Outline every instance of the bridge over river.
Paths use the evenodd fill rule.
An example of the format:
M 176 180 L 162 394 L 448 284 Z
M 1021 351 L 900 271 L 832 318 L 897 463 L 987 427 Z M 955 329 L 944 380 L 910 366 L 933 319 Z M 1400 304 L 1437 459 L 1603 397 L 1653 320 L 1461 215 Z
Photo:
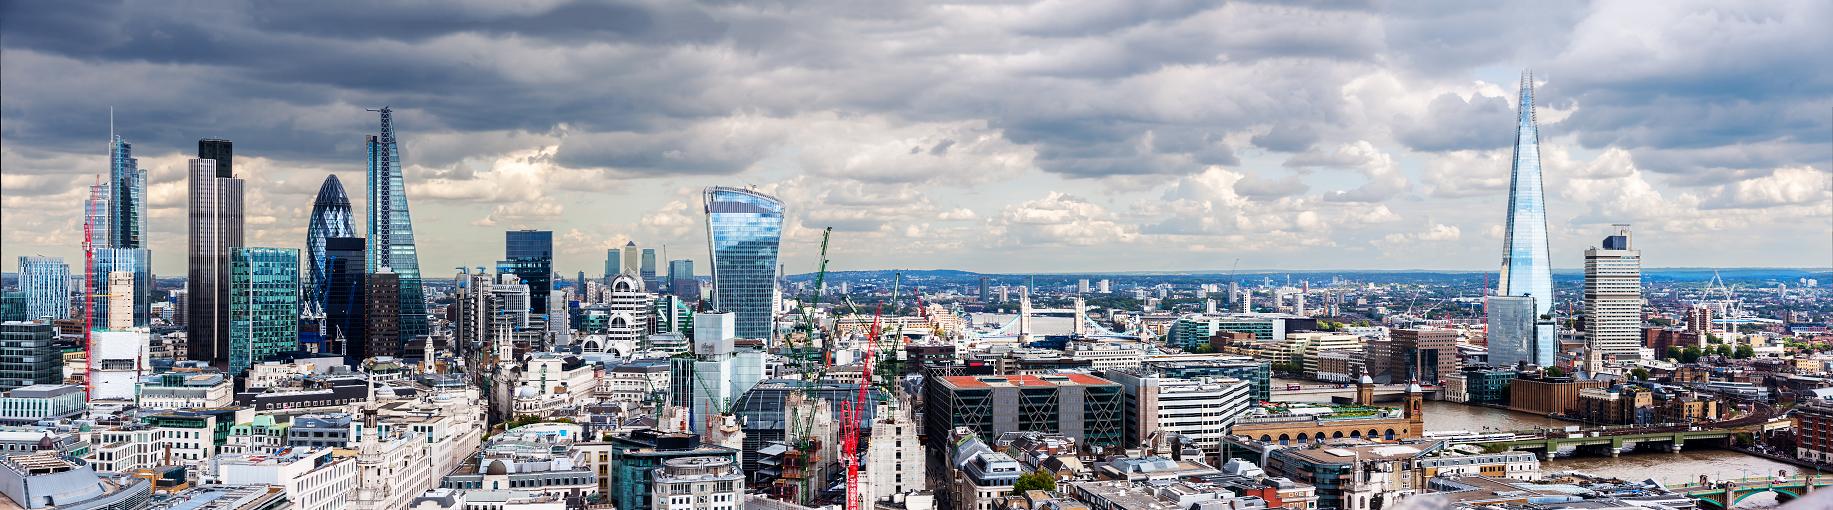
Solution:
M 1833 477 L 1821 476 L 1810 474 L 1786 477 L 1746 478 L 1735 480 L 1699 483 L 1667 488 L 1672 491 L 1685 494 L 1700 502 L 1700 507 L 1711 508 L 1731 508 L 1748 497 L 1767 492 L 1775 492 L 1779 500 L 1784 501 L 1802 497 L 1814 490 L 1833 485 Z
M 1680 452 L 1688 442 L 1708 444 L 1721 447 L 1733 445 L 1739 434 L 1760 432 L 1765 429 L 1786 426 L 1786 420 L 1775 420 L 1759 417 L 1704 425 L 1669 424 L 1650 426 L 1609 426 L 1584 428 L 1576 431 L 1560 430 L 1525 431 L 1508 434 L 1493 434 L 1461 440 L 1457 438 L 1446 438 L 1452 442 L 1481 445 L 1492 450 L 1517 450 L 1534 451 L 1544 461 L 1563 449 L 1572 448 L 1578 453 L 1593 454 L 1615 457 L 1626 447 L 1652 451 Z

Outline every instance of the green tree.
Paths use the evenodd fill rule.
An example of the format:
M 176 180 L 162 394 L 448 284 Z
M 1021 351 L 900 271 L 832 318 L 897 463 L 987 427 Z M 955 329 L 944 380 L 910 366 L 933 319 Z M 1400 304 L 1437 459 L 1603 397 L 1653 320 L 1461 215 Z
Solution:
M 1692 363 L 1697 362 L 1702 355 L 1700 348 L 1696 346 L 1689 346 L 1684 349 L 1683 354 L 1680 359 L 1684 363 Z
M 1635 368 L 1630 373 L 1633 380 L 1648 380 L 1650 374 L 1645 368 Z
M 1684 350 L 1678 346 L 1670 346 L 1666 352 L 1666 359 L 1680 360 L 1683 356 Z
M 1733 350 L 1731 346 L 1727 344 L 1721 344 L 1716 347 L 1714 352 L 1718 355 L 1728 357 L 1732 356 Z
M 1547 367 L 1543 370 L 1543 374 L 1550 377 L 1561 377 L 1566 375 L 1565 371 L 1558 367 Z
M 1041 470 L 1023 474 L 1015 482 L 1012 491 L 1013 494 L 1022 494 L 1027 491 L 1032 490 L 1055 491 L 1056 487 L 1056 480 L 1053 474 Z
M 1747 359 L 1755 356 L 1754 350 L 1750 345 L 1746 344 L 1737 346 L 1733 354 L 1733 357 L 1739 359 Z

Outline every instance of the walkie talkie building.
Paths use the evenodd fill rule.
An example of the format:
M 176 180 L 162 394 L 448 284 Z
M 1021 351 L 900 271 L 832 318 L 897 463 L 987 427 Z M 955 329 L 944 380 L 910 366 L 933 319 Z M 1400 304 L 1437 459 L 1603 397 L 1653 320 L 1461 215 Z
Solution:
M 778 199 L 750 189 L 722 187 L 710 187 L 703 192 L 706 213 L 714 290 L 714 307 L 735 314 L 735 337 L 771 339 L 772 310 L 775 297 L 778 253 L 784 215 L 784 204 Z

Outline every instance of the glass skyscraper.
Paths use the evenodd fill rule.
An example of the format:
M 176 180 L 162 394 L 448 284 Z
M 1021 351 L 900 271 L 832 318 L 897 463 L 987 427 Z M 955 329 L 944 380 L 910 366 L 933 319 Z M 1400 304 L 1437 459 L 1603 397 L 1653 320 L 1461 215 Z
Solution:
M 380 117 L 380 134 L 367 137 L 367 220 L 367 271 L 374 273 L 386 268 L 398 276 L 401 290 L 398 294 L 401 314 L 399 334 L 403 340 L 429 334 L 422 281 L 395 131 L 392 125 L 392 110 L 385 106 L 378 110 Z
M 712 187 L 703 192 L 707 222 L 714 288 L 714 308 L 735 314 L 735 336 L 743 338 L 770 338 L 772 330 L 772 310 L 775 296 L 778 253 L 784 215 L 784 204 L 779 200 L 751 189 Z
M 69 317 L 69 268 L 60 257 L 28 256 L 20 256 L 19 261 L 19 275 L 18 286 L 24 297 L 24 316 L 29 320 L 36 320 L 43 317 L 62 319 Z
M 351 354 L 367 347 L 365 298 L 366 294 L 365 237 L 334 237 L 326 239 L 325 246 L 323 284 L 325 300 L 325 327 L 321 332 L 323 339 L 331 346 L 320 353 Z
M 296 351 L 298 342 L 299 251 L 289 248 L 236 247 L 231 253 L 229 296 L 230 321 L 228 348 L 228 373 L 238 375 L 246 371 L 248 367 L 278 354 Z
M 1533 79 L 1531 73 L 1524 73 L 1521 81 L 1518 111 L 1517 136 L 1515 141 L 1508 212 L 1506 221 L 1504 254 L 1499 281 L 1498 296 L 1532 296 L 1535 309 L 1534 345 L 1526 350 L 1533 353 L 1557 342 L 1551 314 L 1554 300 L 1541 163 L 1533 101 Z
M 527 230 L 505 231 L 505 259 L 499 263 L 498 272 L 514 274 L 530 288 L 530 312 L 537 314 L 547 314 L 552 287 L 553 261 L 552 231 Z
M 132 147 L 121 136 L 110 136 L 109 180 L 105 183 L 91 186 L 91 193 L 85 204 L 84 218 L 86 225 L 85 248 L 94 252 L 95 265 L 85 268 L 83 305 L 99 325 L 109 314 L 109 273 L 115 271 L 130 271 L 133 276 L 131 303 L 134 308 L 132 316 L 133 326 L 140 327 L 149 326 L 153 280 L 146 236 L 146 196 L 147 172 L 138 168 L 137 159 L 132 156 Z
M 111 146 L 110 172 L 112 188 L 110 229 L 112 229 L 110 247 L 125 248 L 145 248 L 145 210 L 146 172 L 137 168 L 137 159 L 132 156 L 132 146 L 116 135 Z
M 306 311 L 315 314 L 323 314 L 326 307 L 327 291 L 326 270 L 326 240 L 335 237 L 355 237 L 352 208 L 341 182 L 335 175 L 328 175 L 322 184 L 314 201 L 309 222 L 306 243 L 306 260 L 308 271 L 307 285 L 304 290 Z

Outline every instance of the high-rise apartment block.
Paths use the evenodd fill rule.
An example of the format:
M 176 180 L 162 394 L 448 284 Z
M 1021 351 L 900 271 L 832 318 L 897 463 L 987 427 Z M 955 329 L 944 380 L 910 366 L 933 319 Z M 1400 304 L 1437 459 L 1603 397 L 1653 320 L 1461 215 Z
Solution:
M 250 366 L 280 354 L 297 350 L 299 306 L 299 250 L 289 248 L 237 247 L 231 253 L 229 296 L 229 321 L 227 363 L 229 374 L 241 374 Z
M 1627 225 L 1618 225 L 1616 234 L 1606 237 L 1600 247 L 1593 247 L 1585 251 L 1585 281 L 1584 285 L 1585 311 L 1584 319 L 1587 351 L 1586 361 L 1588 370 L 1596 371 L 1606 360 L 1629 361 L 1639 359 L 1642 345 L 1642 309 L 1640 252 L 1632 247 L 1630 231 Z
M 779 199 L 750 189 L 713 187 L 705 190 L 703 194 L 707 222 L 714 289 L 714 308 L 736 314 L 736 332 L 737 337 L 767 339 L 772 336 L 773 304 L 776 298 L 778 253 L 784 215 L 784 205 Z
M 24 299 L 24 317 L 28 320 L 38 320 L 42 318 L 61 319 L 70 317 L 69 266 L 59 257 L 30 256 L 20 256 L 19 261 L 19 287 Z

